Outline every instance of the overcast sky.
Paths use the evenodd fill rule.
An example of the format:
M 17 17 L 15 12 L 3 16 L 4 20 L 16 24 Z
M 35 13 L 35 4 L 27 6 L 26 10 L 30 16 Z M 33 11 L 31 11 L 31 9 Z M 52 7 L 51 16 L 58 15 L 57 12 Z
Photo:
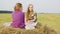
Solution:
M 23 11 L 25 12 L 28 6 L 28 4 L 33 4 L 34 8 L 35 11 L 39 13 L 60 13 L 60 0 L 0 0 L 0 10 L 8 10 L 13 11 L 14 5 L 18 2 L 19 2 L 23 4 Z

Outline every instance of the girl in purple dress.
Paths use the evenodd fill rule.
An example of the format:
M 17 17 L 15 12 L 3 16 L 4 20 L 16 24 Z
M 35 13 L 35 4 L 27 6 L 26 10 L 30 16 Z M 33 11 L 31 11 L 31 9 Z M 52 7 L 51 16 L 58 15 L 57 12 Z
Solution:
M 17 3 L 14 8 L 14 12 L 12 12 L 12 22 L 14 22 L 10 25 L 13 27 L 18 28 L 24 28 L 25 25 L 24 20 L 24 13 L 22 11 L 22 4 L 21 3 Z

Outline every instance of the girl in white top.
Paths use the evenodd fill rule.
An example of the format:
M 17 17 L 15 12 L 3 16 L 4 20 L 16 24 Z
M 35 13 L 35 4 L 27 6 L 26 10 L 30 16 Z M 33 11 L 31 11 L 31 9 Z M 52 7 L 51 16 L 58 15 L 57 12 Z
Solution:
M 25 28 L 28 30 L 36 29 L 35 28 L 35 27 L 37 23 L 37 15 L 38 14 L 34 13 L 33 6 L 32 4 L 29 4 L 27 11 L 25 15 L 25 26 L 26 24 Z

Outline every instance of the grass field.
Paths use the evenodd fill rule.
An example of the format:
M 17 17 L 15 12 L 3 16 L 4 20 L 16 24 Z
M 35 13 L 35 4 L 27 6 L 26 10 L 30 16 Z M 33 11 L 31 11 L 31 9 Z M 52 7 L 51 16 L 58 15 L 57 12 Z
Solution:
M 48 26 L 48 27 L 52 27 L 51 28 L 56 30 L 58 33 L 59 34 L 60 34 L 60 14 L 38 14 L 38 22 L 39 22 Z M 12 17 L 11 14 L 0 14 L 0 23 L 11 22 L 12 21 Z
M 38 14 L 38 21 L 44 24 L 45 24 L 50 27 L 54 29 L 59 33 L 57 34 L 60 34 L 60 14 Z
M 11 14 L 7 14 L 9 13 L 5 14 L 0 14 L 0 23 L 11 22 L 12 21 L 12 17 Z

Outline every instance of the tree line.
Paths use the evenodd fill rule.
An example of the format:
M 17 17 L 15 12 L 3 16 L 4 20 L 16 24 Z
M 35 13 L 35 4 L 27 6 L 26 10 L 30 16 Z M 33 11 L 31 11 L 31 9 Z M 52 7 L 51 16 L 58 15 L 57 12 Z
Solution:
M 0 11 L 0 13 L 12 13 L 12 11 Z

